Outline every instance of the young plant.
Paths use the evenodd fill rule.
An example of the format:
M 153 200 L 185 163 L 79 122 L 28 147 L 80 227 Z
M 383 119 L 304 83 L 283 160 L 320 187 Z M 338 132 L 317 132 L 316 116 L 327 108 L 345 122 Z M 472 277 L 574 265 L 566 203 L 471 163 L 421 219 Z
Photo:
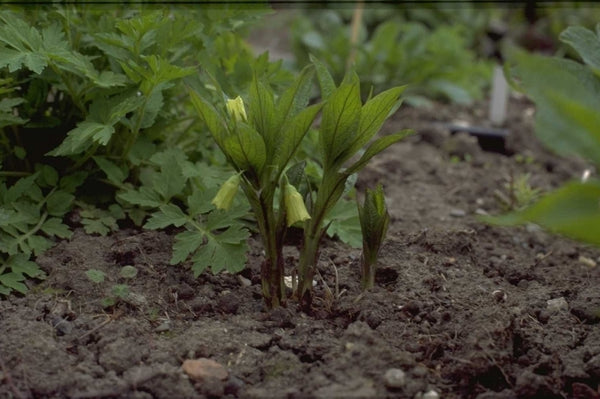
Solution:
M 370 159 L 391 145 L 407 136 L 411 131 L 405 130 L 395 134 L 380 137 L 367 146 L 389 116 L 400 104 L 400 96 L 406 87 L 397 87 L 387 90 L 368 100 L 362 105 L 360 90 L 360 80 L 354 72 L 348 73 L 340 85 L 336 87 L 333 78 L 324 64 L 315 58 L 311 59 L 315 65 L 324 103 L 319 131 L 321 164 L 323 168 L 323 174 L 314 194 L 309 197 L 309 211 L 311 218 L 304 222 L 303 246 L 301 250 L 298 271 L 299 277 L 298 296 L 302 306 L 308 309 L 312 301 L 312 286 L 318 260 L 320 242 L 329 227 L 324 223 L 328 216 L 343 195 L 348 179 L 367 165 Z M 356 161 L 354 156 L 361 153 Z
M 375 274 L 376 264 L 380 248 L 385 238 L 388 228 L 390 219 L 385 202 L 383 187 L 379 185 L 373 190 L 367 189 L 365 195 L 364 204 L 357 203 L 358 207 L 361 229 L 363 237 L 363 250 L 361 260 L 361 289 L 366 290 L 374 287 Z
M 192 102 L 217 143 L 237 173 L 225 183 L 213 201 L 217 208 L 228 209 L 240 184 L 257 221 L 266 256 L 261 269 L 262 292 L 266 305 L 270 308 L 285 304 L 284 266 L 282 252 L 284 235 L 288 227 L 309 217 L 302 198 L 285 173 L 289 163 L 322 106 L 318 103 L 307 107 L 314 69 L 310 67 L 304 69 L 293 84 L 276 100 L 272 89 L 255 77 L 250 87 L 247 111 L 244 101 L 239 97 L 224 101 L 221 107 L 215 108 L 205 99 L 191 90 Z
M 536 103 L 536 134 L 546 145 L 559 154 L 578 155 L 594 163 L 596 167 L 600 167 L 600 57 L 600 23 L 595 32 L 581 27 L 570 27 L 560 35 L 560 39 L 573 47 L 583 60 L 584 64 L 571 60 L 554 57 L 547 57 L 519 52 L 514 53 L 511 58 L 513 77 L 518 78 L 521 90 L 525 91 Z M 600 181 L 596 178 L 570 182 L 558 189 L 543 196 L 539 201 L 525 208 L 500 216 L 483 218 L 489 222 L 502 225 L 512 225 L 528 223 L 535 223 L 550 231 L 600 246 Z

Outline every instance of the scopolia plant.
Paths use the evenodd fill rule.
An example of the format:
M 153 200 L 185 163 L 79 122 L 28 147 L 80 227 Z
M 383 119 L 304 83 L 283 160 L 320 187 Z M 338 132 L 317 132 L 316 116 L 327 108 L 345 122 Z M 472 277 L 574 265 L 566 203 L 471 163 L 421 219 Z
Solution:
M 374 190 L 366 189 L 363 206 L 358 203 L 359 216 L 363 240 L 363 251 L 361 257 L 361 289 L 366 290 L 374 288 L 375 278 L 376 264 L 380 249 L 388 230 L 390 218 L 385 201 L 383 187 L 379 184 Z
M 192 102 L 217 143 L 236 172 L 223 186 L 213 201 L 217 207 L 227 208 L 239 184 L 247 198 L 256 219 L 265 251 L 265 258 L 261 270 L 262 292 L 266 305 L 271 308 L 286 304 L 282 250 L 286 230 L 294 224 L 304 229 L 298 269 L 298 285 L 296 294 L 303 308 L 308 309 L 312 301 L 312 288 L 318 260 L 320 242 L 328 227 L 324 222 L 344 192 L 348 179 L 364 167 L 372 157 L 407 135 L 409 130 L 379 138 L 367 146 L 389 115 L 400 103 L 399 98 L 405 87 L 392 88 L 362 103 L 360 93 L 360 82 L 356 73 L 349 73 L 338 87 L 325 66 L 316 58 L 313 63 L 301 72 L 293 85 L 276 99 L 270 86 L 254 78 L 246 103 L 241 98 L 225 99 L 220 107 L 216 107 L 195 92 L 191 91 Z M 297 167 L 291 165 L 298 147 L 321 109 L 321 121 L 319 131 L 320 163 L 323 167 L 322 178 L 315 187 L 310 187 L 305 199 L 295 184 Z M 316 72 L 323 102 L 308 106 L 312 79 Z M 360 152 L 360 157 L 353 159 Z

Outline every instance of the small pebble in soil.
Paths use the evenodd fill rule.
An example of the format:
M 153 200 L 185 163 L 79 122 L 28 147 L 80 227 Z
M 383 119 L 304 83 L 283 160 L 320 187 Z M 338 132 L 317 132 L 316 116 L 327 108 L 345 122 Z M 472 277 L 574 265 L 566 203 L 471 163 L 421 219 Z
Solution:
M 386 371 L 384 375 L 384 383 L 387 388 L 391 389 L 395 389 L 402 388 L 406 383 L 406 376 L 404 371 L 400 369 L 395 368 L 391 368 Z
M 466 216 L 466 212 L 464 210 L 460 209 L 452 209 L 450 212 L 450 216 L 458 218 L 464 217 Z
M 563 297 L 558 297 L 560 298 L 555 298 L 547 301 L 547 310 L 553 312 L 568 311 L 569 306 L 565 298 Z
M 427 369 L 425 366 L 421 365 L 418 365 L 413 368 L 412 373 L 415 377 L 420 377 L 418 378 L 425 377 L 427 374 Z
M 596 266 L 596 262 L 593 259 L 580 255 L 578 259 L 579 263 L 580 263 L 590 268 L 594 268 Z
M 422 394 L 421 399 L 438 399 L 440 398 L 440 394 L 436 391 L 434 390 L 430 390 Z
M 154 331 L 158 333 L 165 332 L 171 330 L 171 324 L 170 320 L 166 320 L 158 326 L 156 327 Z

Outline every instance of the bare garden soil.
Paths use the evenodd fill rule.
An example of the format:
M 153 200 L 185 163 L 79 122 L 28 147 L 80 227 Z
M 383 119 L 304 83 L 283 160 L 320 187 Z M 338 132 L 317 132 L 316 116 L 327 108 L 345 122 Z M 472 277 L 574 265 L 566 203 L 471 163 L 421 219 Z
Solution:
M 484 126 L 487 103 L 470 107 L 437 105 L 432 109 L 402 108 L 384 129 L 384 134 L 409 127 L 419 132 L 377 157 L 358 179 L 360 189 L 383 182 L 392 219 L 387 241 L 383 246 L 374 289 L 362 295 L 359 288 L 359 251 L 334 240 L 325 241 L 320 260 L 315 302 L 311 313 L 301 313 L 292 299 L 285 308 L 266 311 L 261 300 L 259 271 L 262 258 L 260 244 L 252 238 L 247 269 L 240 274 L 204 274 L 195 280 L 188 267 L 168 265 L 174 231 L 158 232 L 126 228 L 106 237 L 86 235 L 80 227 L 69 241 L 62 241 L 36 260 L 49 276 L 40 285 L 30 281 L 31 294 L 0 300 L 0 398 L 201 398 L 205 397 L 372 398 L 440 398 L 600 398 L 600 289 L 600 250 L 545 233 L 534 227 L 496 228 L 479 222 L 477 214 L 502 212 L 495 190 L 507 193 L 504 187 L 511 177 L 530 172 L 530 185 L 547 191 L 572 178 L 579 178 L 586 165 L 579 161 L 560 158 L 544 150 L 533 135 L 533 106 L 524 99 L 510 99 L 506 154 L 483 152 L 473 137 L 462 134 L 452 136 L 440 123 L 458 120 Z M 132 294 L 107 311 L 100 305 L 114 283 L 125 282 L 117 275 L 123 265 L 135 265 L 139 276 L 128 282 Z M 226 376 L 216 372 L 196 381 L 181 370 L 185 359 L 210 358 L 226 369 Z M 83 274 L 92 267 L 107 273 L 110 281 L 97 285 Z M 297 255 L 296 241 L 285 248 L 291 265 Z M 328 295 L 323 280 L 335 296 Z

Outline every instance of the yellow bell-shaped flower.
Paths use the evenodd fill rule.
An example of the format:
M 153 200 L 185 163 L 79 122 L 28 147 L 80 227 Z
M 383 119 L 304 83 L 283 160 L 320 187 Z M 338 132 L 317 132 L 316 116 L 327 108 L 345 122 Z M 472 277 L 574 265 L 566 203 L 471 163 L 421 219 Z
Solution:
M 228 99 L 226 103 L 226 107 L 229 114 L 231 116 L 237 121 L 243 121 L 243 122 L 247 121 L 247 117 L 243 100 L 239 95 L 234 99 Z
M 238 189 L 240 182 L 240 178 L 239 173 L 235 175 L 230 177 L 221 187 L 214 198 L 213 197 L 212 203 L 218 209 L 228 210 L 231 206 Z
M 299 221 L 304 221 L 310 219 L 311 217 L 307 211 L 302 196 L 292 184 L 286 183 L 284 190 L 284 203 L 286 211 L 286 218 L 288 227 Z

